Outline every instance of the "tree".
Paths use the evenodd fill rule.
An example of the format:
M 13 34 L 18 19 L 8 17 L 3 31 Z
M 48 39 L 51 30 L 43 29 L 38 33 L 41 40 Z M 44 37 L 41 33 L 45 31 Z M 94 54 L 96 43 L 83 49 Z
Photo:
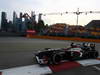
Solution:
M 34 27 L 36 31 L 40 33 L 45 27 L 44 22 L 43 20 L 40 20 L 37 25 L 34 26 L 36 27 Z

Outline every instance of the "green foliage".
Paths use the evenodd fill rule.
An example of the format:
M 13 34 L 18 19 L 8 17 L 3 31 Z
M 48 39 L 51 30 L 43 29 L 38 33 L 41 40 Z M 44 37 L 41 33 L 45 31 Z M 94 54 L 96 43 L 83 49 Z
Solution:
M 28 22 L 27 25 L 27 29 L 29 30 L 33 30 L 34 28 L 33 24 L 30 22 Z
M 34 26 L 34 27 L 37 32 L 41 32 L 45 27 L 44 22 L 43 20 L 40 20 L 37 25 Z

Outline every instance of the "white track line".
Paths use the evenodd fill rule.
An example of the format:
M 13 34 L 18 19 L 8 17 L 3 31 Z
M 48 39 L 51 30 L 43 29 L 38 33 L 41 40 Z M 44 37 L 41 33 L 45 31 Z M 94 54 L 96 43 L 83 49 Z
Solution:
M 88 59 L 86 60 L 82 60 L 76 61 L 79 63 L 83 66 L 87 66 L 92 65 L 100 64 L 100 60 L 92 59 Z
M 100 71 L 100 68 L 96 66 L 91 66 L 94 68 L 99 71 Z
M 46 66 L 47 67 L 41 67 L 38 65 L 32 65 L 28 66 L 20 67 L 16 68 L 6 69 L 2 71 L 2 75 L 43 75 L 52 73 L 51 69 L 50 68 Z

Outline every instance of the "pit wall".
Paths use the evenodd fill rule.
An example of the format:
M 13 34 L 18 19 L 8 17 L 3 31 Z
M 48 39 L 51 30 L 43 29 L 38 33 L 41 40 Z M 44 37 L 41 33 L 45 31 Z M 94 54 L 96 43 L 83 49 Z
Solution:
M 68 40 L 75 41 L 88 42 L 93 42 L 100 43 L 100 39 L 91 39 L 85 38 L 73 37 L 63 37 L 51 36 L 45 36 L 33 35 L 28 35 L 25 37 L 32 38 L 37 38 L 42 39 L 46 39 L 59 40 Z

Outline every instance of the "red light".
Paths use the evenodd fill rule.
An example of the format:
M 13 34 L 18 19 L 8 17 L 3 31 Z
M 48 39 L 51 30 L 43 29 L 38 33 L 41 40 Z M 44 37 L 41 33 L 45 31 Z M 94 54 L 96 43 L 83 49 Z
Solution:
M 27 30 L 27 33 L 36 33 L 36 31 L 34 30 Z

